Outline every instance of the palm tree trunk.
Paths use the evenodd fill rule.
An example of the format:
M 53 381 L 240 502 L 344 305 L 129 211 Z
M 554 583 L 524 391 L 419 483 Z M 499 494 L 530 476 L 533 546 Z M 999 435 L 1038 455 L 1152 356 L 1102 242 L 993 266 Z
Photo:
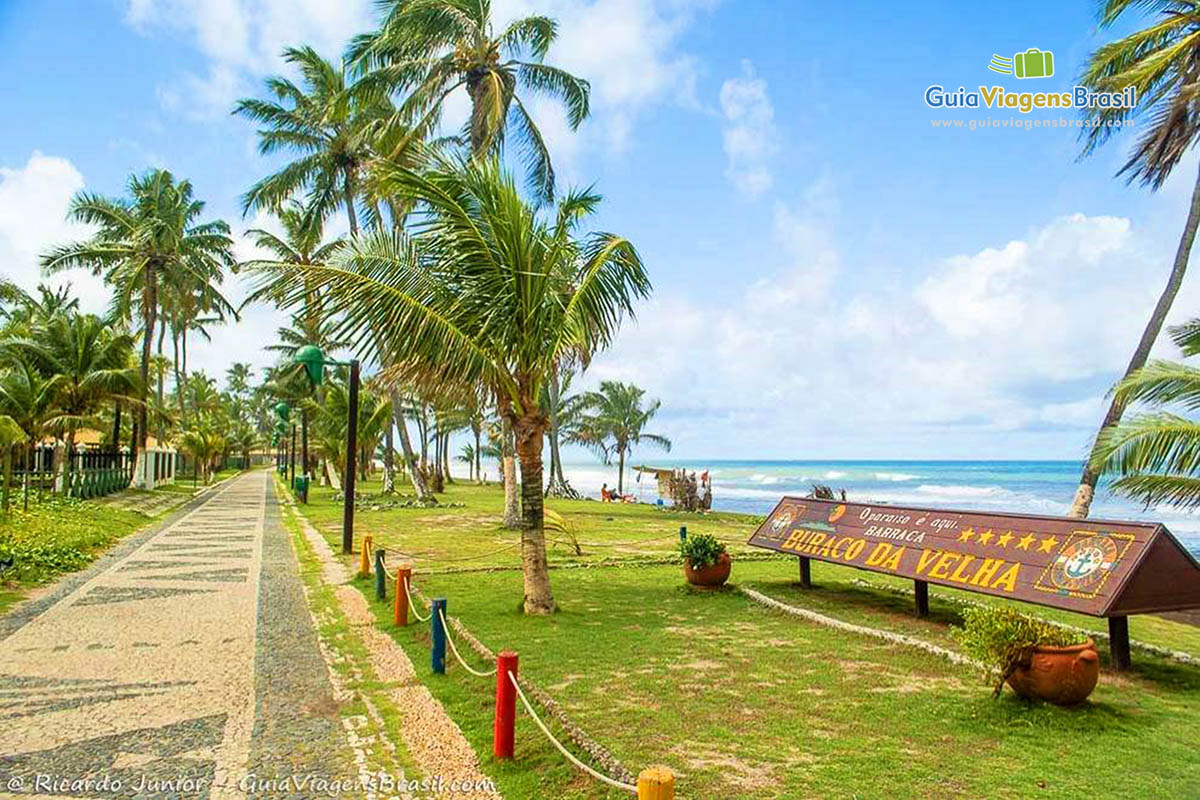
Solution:
M 1169 280 L 1157 303 L 1135 351 L 1124 374 L 1127 377 L 1144 366 L 1163 325 L 1184 278 L 1200 221 L 1200 173 L 1198 173 L 1185 226 L 1178 246 Z M 1083 470 L 1073 503 L 1068 515 L 1077 518 L 1087 518 L 1099 477 L 1099 472 L 1093 464 L 1098 454 L 1099 433 L 1098 434 Z M 1100 428 L 1101 433 L 1117 425 L 1125 409 L 1125 405 L 1113 397 Z
M 516 471 L 515 460 L 513 456 L 513 429 L 511 423 L 506 419 L 502 419 L 502 456 L 501 460 L 504 486 L 504 527 L 511 529 L 515 529 L 521 526 L 521 511 L 519 497 L 516 484 Z
M 184 394 L 182 377 L 180 371 L 179 344 L 179 335 L 177 327 L 172 325 L 173 353 L 174 357 L 172 367 L 174 375 L 177 403 L 180 413 L 180 420 L 182 421 L 184 413 Z
M 382 490 L 384 494 L 391 494 L 395 492 L 394 479 L 394 438 L 393 427 L 389 422 L 386 427 L 385 438 L 384 465 L 384 477 Z
M 481 464 L 481 428 L 478 426 L 473 426 L 474 439 L 475 443 L 474 458 L 474 472 L 476 482 L 482 483 Z
M 65 457 L 66 461 L 64 467 L 63 495 L 70 495 L 74 469 L 74 455 L 76 436 L 76 432 L 74 424 L 70 424 L 68 428 L 66 440 Z
M 146 267 L 145 286 L 143 296 L 143 324 L 144 332 L 142 346 L 140 369 L 141 384 L 140 391 L 140 404 L 136 413 L 138 458 L 144 461 L 148 435 L 147 423 L 148 419 L 147 409 L 149 382 L 149 368 L 151 357 L 153 332 L 155 328 L 158 299 L 156 266 L 149 263 Z M 141 475 L 140 471 L 134 473 Z
M 420 408 L 420 413 L 417 418 L 420 440 L 420 458 L 422 469 L 426 469 L 428 462 L 428 426 L 427 409 L 423 403 Z
M 355 207 L 355 194 L 353 186 L 353 180 L 351 171 L 347 170 L 345 174 L 344 185 L 344 201 L 346 208 L 350 233 L 352 238 L 356 238 L 359 232 Z
M 420 470 L 409 436 L 403 414 L 403 404 L 398 391 L 392 390 L 391 397 L 393 415 L 401 445 L 401 451 L 405 466 L 419 500 L 426 503 L 436 502 L 425 481 L 424 476 Z
M 188 329 L 185 323 L 181 332 L 181 371 L 184 387 L 186 387 L 188 380 L 187 351 Z M 181 402 L 182 422 L 186 424 L 187 420 L 187 404 L 185 400 L 186 392 L 181 395 Z
M 623 474 L 625 463 L 626 450 L 624 446 L 619 446 L 618 449 L 619 471 L 618 478 L 618 495 L 623 496 Z
M 157 398 L 160 405 L 163 403 L 164 395 L 164 387 L 165 375 L 162 369 L 161 361 L 163 354 L 164 341 L 167 324 L 165 316 L 159 321 L 159 332 L 157 346 L 157 353 L 159 360 L 157 371 Z
M 542 452 L 544 431 L 544 422 L 534 417 L 518 418 L 515 426 L 516 448 L 521 461 L 522 545 L 524 588 L 524 610 L 526 614 L 552 614 L 556 609 L 550 586 L 544 529 Z
M 450 452 L 450 435 L 448 431 L 443 437 L 442 454 L 442 459 L 447 483 L 455 483 L 450 470 L 451 465 Z
M 119 399 L 114 402 L 114 418 L 112 432 L 112 446 L 114 452 L 119 452 L 120 446 L 121 423 L 122 405 Z

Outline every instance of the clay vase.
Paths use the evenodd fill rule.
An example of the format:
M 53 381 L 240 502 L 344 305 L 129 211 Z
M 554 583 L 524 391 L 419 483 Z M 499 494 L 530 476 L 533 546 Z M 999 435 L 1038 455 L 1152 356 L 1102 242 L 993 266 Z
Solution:
M 1099 657 L 1093 640 L 1089 639 L 1086 643 L 1064 647 L 1039 646 L 1032 650 L 1028 663 L 1020 665 L 1006 681 L 1020 697 L 1039 699 L 1057 705 L 1067 706 L 1081 703 L 1094 691 L 1099 675 Z
M 691 565 L 690 559 L 684 559 L 684 574 L 689 584 L 696 586 L 713 588 L 721 586 L 728 580 L 731 570 L 731 558 L 728 553 L 722 553 L 715 564 L 695 569 Z

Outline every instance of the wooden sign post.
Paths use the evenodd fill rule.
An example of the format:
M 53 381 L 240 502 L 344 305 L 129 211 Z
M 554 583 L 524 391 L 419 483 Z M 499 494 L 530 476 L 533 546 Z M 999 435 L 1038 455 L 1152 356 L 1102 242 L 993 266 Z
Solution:
M 1121 522 L 864 504 L 785 497 L 750 539 L 748 544 L 799 556 L 801 586 L 811 587 L 810 559 L 815 559 L 914 580 L 917 615 L 927 616 L 929 583 L 1108 618 L 1113 666 L 1122 670 L 1130 664 L 1127 615 L 1200 608 L 1200 563 L 1160 524 Z

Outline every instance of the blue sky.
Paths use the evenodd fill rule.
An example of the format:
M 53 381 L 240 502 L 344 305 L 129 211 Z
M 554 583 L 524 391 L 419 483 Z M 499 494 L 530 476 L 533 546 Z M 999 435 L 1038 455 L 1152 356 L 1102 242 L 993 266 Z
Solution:
M 1096 31 L 1093 3 L 806 3 L 724 0 L 495 0 L 497 19 L 537 10 L 558 18 L 562 33 L 549 58 L 593 83 L 593 116 L 577 134 L 566 132 L 560 113 L 541 103 L 538 113 L 564 183 L 595 183 L 607 199 L 596 225 L 629 236 L 642 251 L 656 286 L 655 297 L 583 380 L 632 379 L 664 402 L 656 428 L 674 439 L 679 458 L 1073 458 L 1081 455 L 1102 412 L 1101 396 L 1122 368 L 1167 274 L 1197 165 L 1192 157 L 1156 195 L 1114 178 L 1130 142 L 1128 132 L 1082 162 L 1073 130 L 934 130 L 931 119 L 1016 118 L 1016 112 L 934 111 L 921 99 L 928 85 L 1056 90 L 1069 87 L 1089 52 L 1114 34 Z M 271 222 L 241 218 L 238 196 L 273 166 L 255 154 L 253 127 L 227 113 L 236 97 L 258 92 L 284 44 L 308 41 L 330 56 L 372 21 L 370 2 L 310 0 L 0 0 L 0 87 L 8 120 L 0 132 L 0 271 L 36 284 L 36 252 L 79 231 L 61 220 L 66 201 L 79 188 L 118 194 L 128 173 L 159 165 L 191 180 L 212 211 L 240 229 Z M 232 359 L 268 364 L 267 345 L 280 315 L 261 308 L 197 348 L 192 362 L 216 374 Z M 1057 75 L 1044 81 L 1021 81 L 986 70 L 991 54 L 1010 55 L 1030 46 L 1055 52 Z M 1191 279 L 1177 303 L 1176 320 L 1192 315 L 1200 298 Z M 103 305 L 102 286 L 76 276 L 95 308 Z M 447 112 L 452 121 L 466 106 L 462 97 Z

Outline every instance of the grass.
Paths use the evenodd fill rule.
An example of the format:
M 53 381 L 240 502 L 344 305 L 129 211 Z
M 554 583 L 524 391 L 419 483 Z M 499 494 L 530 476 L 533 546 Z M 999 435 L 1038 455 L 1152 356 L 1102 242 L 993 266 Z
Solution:
M 14 559 L 14 567 L 4 574 L 0 589 L 0 612 L 20 600 L 30 588 L 43 584 L 62 574 L 84 568 L 116 541 L 148 525 L 147 516 L 136 511 L 113 508 L 91 501 L 85 501 L 47 494 L 40 503 L 31 501 L 28 512 L 17 502 L 7 516 L 0 515 L 0 560 Z
M 446 596 L 449 615 L 458 617 L 493 650 L 512 648 L 521 652 L 521 670 L 553 695 L 575 722 L 632 770 L 663 762 L 678 771 L 681 795 L 692 798 L 857 796 L 862 797 L 1076 797 L 1087 785 L 1133 798 L 1189 795 L 1195 788 L 1194 732 L 1200 725 L 1200 671 L 1135 651 L 1135 669 L 1120 675 L 1106 670 L 1089 704 L 1076 711 L 1023 702 L 1010 694 L 994 701 L 978 675 L 932 655 L 796 620 L 760 607 L 736 591 L 703 592 L 687 588 L 676 565 L 618 566 L 552 570 L 552 585 L 562 611 L 550 618 L 527 618 L 518 612 L 522 592 L 515 548 L 516 535 L 498 525 L 502 503 L 500 489 L 457 484 L 444 497 L 463 508 L 360 511 L 356 530 L 387 547 L 415 555 L 416 583 L 429 597 Z M 584 545 L 582 557 L 562 544 L 550 553 L 553 566 L 614 558 L 654 559 L 672 555 L 680 523 L 730 542 L 735 559 L 733 580 L 781 600 L 861 624 L 906 633 L 956 649 L 951 633 L 964 593 L 933 589 L 929 619 L 914 618 L 911 598 L 892 591 L 909 583 L 837 566 L 813 563 L 814 591 L 797 587 L 794 559 L 739 560 L 756 520 L 738 515 L 687 515 L 646 507 L 552 500 L 548 504 L 567 517 Z M 573 771 L 521 714 L 517 760 L 506 765 L 490 763 L 492 682 L 473 677 L 452 663 L 445 677 L 429 671 L 427 626 L 414 625 L 392 633 L 418 666 L 418 675 L 446 705 L 507 797 L 601 798 L 622 796 Z M 1154 617 L 1135 617 L 1130 623 L 1134 637 L 1200 656 L 1200 630 Z M 327 490 L 315 488 L 305 512 L 332 542 L 339 538 L 340 509 Z M 1025 605 L 1023 609 L 1062 622 L 1100 630 L 1103 621 Z M 505 569 L 436 574 L 439 569 L 486 566 Z M 381 623 L 390 629 L 387 606 L 375 604 Z

